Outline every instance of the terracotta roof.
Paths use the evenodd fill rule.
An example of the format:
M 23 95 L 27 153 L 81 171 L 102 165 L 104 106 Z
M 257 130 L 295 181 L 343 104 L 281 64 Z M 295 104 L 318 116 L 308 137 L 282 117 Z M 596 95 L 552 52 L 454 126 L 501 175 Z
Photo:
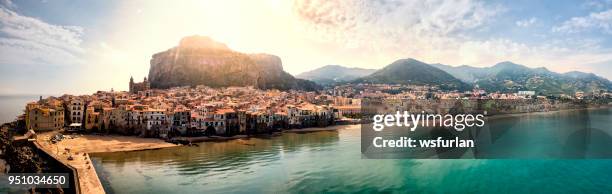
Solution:
M 222 114 L 228 113 L 232 113 L 236 112 L 232 109 L 219 109 L 215 111 L 215 114 Z

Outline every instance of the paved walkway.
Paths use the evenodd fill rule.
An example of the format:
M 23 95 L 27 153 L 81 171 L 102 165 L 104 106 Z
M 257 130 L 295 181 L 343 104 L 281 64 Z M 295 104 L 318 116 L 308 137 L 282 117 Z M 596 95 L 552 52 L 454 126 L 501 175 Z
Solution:
M 159 139 L 133 137 L 133 136 L 97 135 L 65 135 L 64 139 L 54 144 L 49 139 L 58 132 L 49 132 L 47 133 L 38 134 L 37 143 L 41 149 L 61 162 L 75 168 L 77 171 L 81 193 L 86 194 L 100 194 L 105 192 L 93 165 L 88 153 L 112 152 L 121 151 L 130 151 L 152 149 L 156 149 L 177 146 L 177 145 L 165 142 Z M 72 160 L 67 159 L 72 155 Z

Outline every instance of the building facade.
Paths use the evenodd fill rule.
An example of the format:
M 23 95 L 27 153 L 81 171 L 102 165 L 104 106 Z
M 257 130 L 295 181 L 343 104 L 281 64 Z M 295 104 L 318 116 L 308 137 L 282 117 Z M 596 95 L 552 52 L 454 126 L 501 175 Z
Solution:
M 84 114 L 84 103 L 82 100 L 78 99 L 74 99 L 69 101 L 67 106 L 68 110 L 68 114 L 70 114 L 66 116 L 69 117 L 69 120 L 71 124 L 74 123 L 82 123 Z
M 58 109 L 38 107 L 35 107 L 26 111 L 28 120 L 27 122 L 27 129 L 31 129 L 37 131 L 46 131 L 59 129 L 63 128 L 64 124 L 64 113 L 63 109 L 59 108 Z
M 129 92 L 134 94 L 142 91 L 146 91 L 150 89 L 150 84 L 145 76 L 143 82 L 135 83 L 133 77 L 130 77 L 129 88 Z

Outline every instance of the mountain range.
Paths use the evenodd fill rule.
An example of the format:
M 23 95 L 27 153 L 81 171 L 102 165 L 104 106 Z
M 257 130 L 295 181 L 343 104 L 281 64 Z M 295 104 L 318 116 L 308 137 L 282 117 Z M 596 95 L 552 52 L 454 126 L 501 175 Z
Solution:
M 442 89 L 451 90 L 455 89 L 460 90 L 465 90 L 471 88 L 471 86 L 465 83 L 446 72 L 430 65 L 414 59 L 410 58 L 406 59 L 400 59 L 371 74 L 355 80 L 352 82 L 359 83 L 368 83 L 391 84 L 401 84 L 424 85 L 437 85 Z
M 149 78 L 152 88 L 166 88 L 178 86 L 184 86 L 205 85 L 213 87 L 242 86 L 254 86 L 261 89 L 300 90 L 317 90 L 321 88 L 318 84 L 365 83 L 435 85 L 442 89 L 464 91 L 476 87 L 482 88 L 490 92 L 514 92 L 522 90 L 532 90 L 541 95 L 572 94 L 579 91 L 588 92 L 604 90 L 608 91 L 612 90 L 612 83 L 607 79 L 591 73 L 585 73 L 576 71 L 564 73 L 556 73 L 544 68 L 531 68 L 510 62 L 501 62 L 490 67 L 454 66 L 439 64 L 429 64 L 410 58 L 398 60 L 378 70 L 357 68 L 350 68 L 337 65 L 330 65 L 300 74 L 296 78 L 283 70 L 282 62 L 280 58 L 274 55 L 266 54 L 246 54 L 232 50 L 224 44 L 203 36 L 190 36 L 182 39 L 177 46 L 153 55 L 150 61 Z
M 350 68 L 338 65 L 327 65 L 320 68 L 310 71 L 306 72 L 296 75 L 297 78 L 299 78 L 313 81 L 319 84 L 326 85 L 336 83 L 340 83 L 357 79 L 374 73 L 377 69 L 352 68 Z
M 225 44 L 217 42 L 208 37 L 202 36 L 190 36 L 182 39 L 178 46 L 174 47 L 162 52 L 153 55 L 150 61 L 149 80 L 152 88 L 166 88 L 180 86 L 186 86 L 205 85 L 213 87 L 242 86 L 254 86 L 261 89 L 274 89 L 287 90 L 291 89 L 304 90 L 315 90 L 321 88 L 316 83 L 301 79 L 297 79 L 283 70 L 281 59 L 276 56 L 268 54 L 247 54 L 231 50 Z
M 612 83 L 608 80 L 591 73 L 587 73 L 575 71 L 566 73 L 556 73 L 542 67 L 538 68 L 531 68 L 510 62 L 502 62 L 489 67 L 473 67 L 464 65 L 455 67 L 441 64 L 431 64 L 434 66 L 451 74 L 465 82 L 485 89 L 489 91 L 514 92 L 521 90 L 531 90 L 543 95 L 558 94 L 573 94 L 578 91 L 587 92 L 612 89 Z
M 489 67 L 475 67 L 466 65 L 458 66 L 453 66 L 441 64 L 429 64 L 413 59 L 409 58 L 395 61 L 381 69 L 370 74 L 351 80 L 352 83 L 376 83 L 399 84 L 434 85 L 438 85 L 443 89 L 452 89 L 465 90 L 474 87 L 479 87 L 491 92 L 499 91 L 502 92 L 515 92 L 523 90 L 531 90 L 543 95 L 566 94 L 572 94 L 579 91 L 588 92 L 603 90 L 612 90 L 612 83 L 607 79 L 594 74 L 575 71 L 564 73 L 556 73 L 542 67 L 538 68 L 532 68 L 510 62 L 502 62 Z M 347 74 L 346 67 L 335 67 L 333 68 L 325 67 L 308 72 L 308 76 L 302 77 L 317 82 L 323 79 L 310 79 L 314 77 L 318 78 L 327 75 L 342 75 Z

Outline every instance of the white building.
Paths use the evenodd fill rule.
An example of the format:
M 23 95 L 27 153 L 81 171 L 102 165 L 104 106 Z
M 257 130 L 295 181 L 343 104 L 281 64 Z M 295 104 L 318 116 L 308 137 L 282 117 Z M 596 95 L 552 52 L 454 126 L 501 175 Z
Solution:
M 535 95 L 535 91 L 520 91 L 519 90 L 518 95 L 523 96 L 533 96 Z
M 68 111 L 69 115 L 65 115 L 70 119 L 71 123 L 81 123 L 82 121 L 84 110 L 84 104 L 82 100 L 78 99 L 74 99 L 70 101 L 69 102 L 68 106 Z
M 146 122 L 146 128 L 147 130 L 156 129 L 160 129 L 167 126 L 167 122 L 168 122 L 166 118 L 165 110 L 159 109 L 149 109 L 144 111 L 144 119 Z

